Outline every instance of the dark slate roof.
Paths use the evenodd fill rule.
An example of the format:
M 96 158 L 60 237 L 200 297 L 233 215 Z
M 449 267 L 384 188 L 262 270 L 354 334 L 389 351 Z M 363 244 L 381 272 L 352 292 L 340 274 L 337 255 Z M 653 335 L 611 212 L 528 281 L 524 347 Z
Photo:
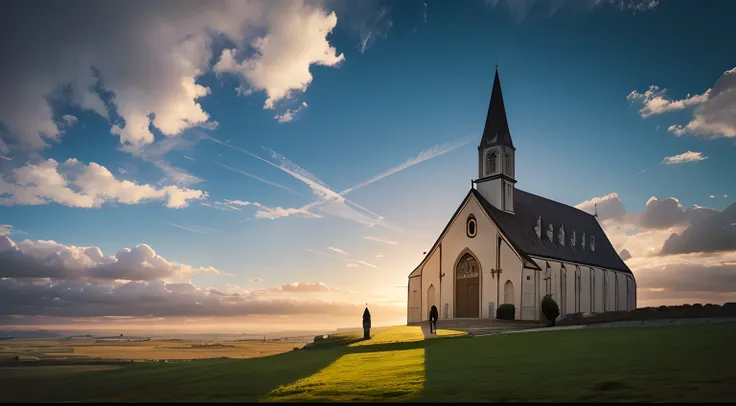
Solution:
M 513 147 L 513 143 L 511 137 L 505 109 L 501 89 L 500 81 L 498 73 L 498 68 L 496 70 L 493 87 L 482 139 L 479 148 L 484 148 L 493 145 L 503 145 Z
M 477 190 L 473 189 L 471 191 L 513 246 L 522 256 L 538 256 L 556 260 L 572 262 L 590 266 L 610 269 L 628 273 L 632 272 L 619 256 L 594 216 L 573 207 L 517 189 L 514 192 L 514 215 L 493 207 Z M 558 241 L 559 227 L 564 224 L 565 234 L 565 246 L 560 245 Z M 537 237 L 535 228 L 539 215 L 542 219 L 541 239 Z M 546 234 L 550 222 L 553 226 L 554 234 L 551 243 Z M 569 242 L 574 229 L 576 233 L 576 244 L 573 248 Z M 590 236 L 595 236 L 595 251 L 590 250 Z M 586 236 L 586 249 L 582 249 L 581 238 L 584 232 Z

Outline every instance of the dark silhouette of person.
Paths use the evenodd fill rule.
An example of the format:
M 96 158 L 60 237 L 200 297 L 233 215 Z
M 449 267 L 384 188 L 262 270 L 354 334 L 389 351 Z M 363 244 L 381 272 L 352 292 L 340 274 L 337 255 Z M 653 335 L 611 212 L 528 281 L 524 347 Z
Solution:
M 430 333 L 432 333 L 436 334 L 436 324 L 438 317 L 438 310 L 436 306 L 432 305 L 430 312 L 429 318 L 430 324 Z
M 367 306 L 367 303 L 363 315 L 363 323 L 364 335 L 364 339 L 369 339 L 370 337 L 371 320 L 371 316 Z

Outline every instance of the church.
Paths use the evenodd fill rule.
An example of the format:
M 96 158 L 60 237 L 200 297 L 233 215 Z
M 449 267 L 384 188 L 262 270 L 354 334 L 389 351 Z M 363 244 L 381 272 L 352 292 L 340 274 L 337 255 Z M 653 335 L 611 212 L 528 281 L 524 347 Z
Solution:
M 572 313 L 632 310 L 636 308 L 636 282 L 632 273 L 611 244 L 595 216 L 575 208 L 517 188 L 515 176 L 515 150 L 509 128 L 497 69 L 486 120 L 478 151 L 478 179 L 471 181 L 471 188 L 426 256 L 408 278 L 408 324 L 427 321 L 431 305 L 437 306 L 440 319 L 467 318 L 496 318 L 496 308 L 502 304 L 514 304 L 516 320 L 543 320 L 541 301 L 546 294 L 551 294 L 560 307 L 560 318 Z

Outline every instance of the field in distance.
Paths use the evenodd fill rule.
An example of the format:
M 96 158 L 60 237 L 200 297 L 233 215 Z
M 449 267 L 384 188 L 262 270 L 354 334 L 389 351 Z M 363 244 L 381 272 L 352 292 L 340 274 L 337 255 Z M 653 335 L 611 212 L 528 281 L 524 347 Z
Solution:
M 306 340 L 262 341 L 257 340 L 239 341 L 215 341 L 172 339 L 124 339 L 75 338 L 71 340 L 49 339 L 9 339 L 0 341 L 0 365 L 16 362 L 16 356 L 20 362 L 35 362 L 45 364 L 67 362 L 74 363 L 97 360 L 183 360 L 213 358 L 250 358 L 267 356 L 286 352 L 306 345 Z

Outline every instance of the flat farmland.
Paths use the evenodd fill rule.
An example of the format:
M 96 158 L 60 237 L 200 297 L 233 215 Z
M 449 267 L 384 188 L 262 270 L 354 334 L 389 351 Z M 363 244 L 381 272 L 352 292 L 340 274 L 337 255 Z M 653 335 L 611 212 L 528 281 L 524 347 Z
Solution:
M 22 362 L 40 360 L 79 359 L 83 358 L 96 359 L 153 360 L 178 360 L 220 358 L 224 357 L 242 359 L 260 357 L 278 354 L 302 347 L 305 343 L 284 341 L 216 341 L 166 340 L 130 341 L 117 341 L 105 340 L 99 341 L 94 339 L 61 341 L 54 339 L 14 339 L 2 341 L 0 345 L 0 363 L 8 363 L 18 356 Z

